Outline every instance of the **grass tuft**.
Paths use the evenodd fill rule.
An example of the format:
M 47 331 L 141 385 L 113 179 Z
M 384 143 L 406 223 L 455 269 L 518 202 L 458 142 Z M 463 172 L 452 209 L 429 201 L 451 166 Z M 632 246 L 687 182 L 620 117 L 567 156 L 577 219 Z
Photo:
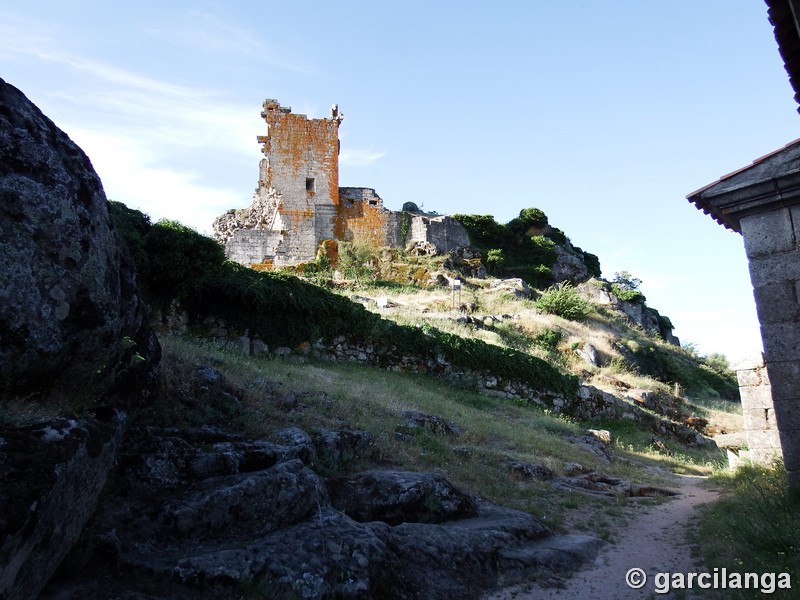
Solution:
M 743 466 L 734 472 L 721 472 L 713 477 L 713 482 L 723 488 L 723 496 L 719 501 L 702 508 L 696 537 L 703 559 L 709 570 L 724 567 L 730 572 L 779 573 L 785 572 L 791 575 L 793 587 L 800 584 L 800 495 L 789 490 L 786 480 L 786 473 L 782 462 L 776 462 L 772 467 L 749 465 Z M 719 597 L 732 598 L 762 598 L 760 590 L 727 590 Z M 776 590 L 770 598 L 797 598 L 797 590 Z

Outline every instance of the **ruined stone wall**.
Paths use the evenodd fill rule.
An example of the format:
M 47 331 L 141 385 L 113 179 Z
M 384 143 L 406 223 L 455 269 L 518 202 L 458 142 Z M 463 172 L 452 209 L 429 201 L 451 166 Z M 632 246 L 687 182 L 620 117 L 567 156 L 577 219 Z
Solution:
M 283 236 L 278 232 L 261 229 L 237 229 L 225 244 L 225 252 L 229 259 L 240 264 L 249 266 L 260 265 L 267 267 L 274 265 L 275 261 L 282 262 L 285 254 L 282 246 Z M 271 258 L 265 263 L 266 257 Z
M 463 247 L 469 246 L 470 242 L 466 231 L 456 219 L 448 216 L 428 216 L 416 214 L 412 215 L 407 243 L 420 242 L 428 242 L 434 244 L 440 252 L 448 252 Z
M 338 128 L 343 117 L 336 106 L 332 107 L 331 118 L 309 120 L 305 115 L 295 114 L 275 100 L 266 99 L 261 113 L 267 124 L 267 134 L 258 137 L 264 156 L 259 165 L 258 185 L 250 208 L 228 211 L 214 221 L 214 237 L 225 246 L 228 258 L 244 265 L 288 266 L 315 259 L 318 246 L 323 240 L 362 241 L 374 247 L 402 247 L 411 242 L 430 242 L 442 253 L 470 245 L 467 233 L 457 221 L 450 217 L 391 211 L 383 207 L 383 201 L 372 188 L 338 187 Z
M 363 241 L 374 247 L 397 247 L 402 245 L 401 232 L 402 213 L 388 210 L 383 207 L 383 201 L 372 188 L 350 188 L 339 188 L 339 204 L 337 218 L 334 228 L 334 239 L 346 241 Z
M 754 364 L 743 365 L 736 370 L 743 412 L 743 420 L 744 430 L 749 451 L 749 459 L 753 462 L 768 464 L 781 456 L 781 447 L 777 423 L 773 404 L 771 387 L 766 366 L 761 356 Z
M 319 242 L 333 236 L 332 217 L 338 204 L 338 129 L 342 116 L 334 109 L 331 119 L 309 119 L 304 115 L 291 113 L 291 109 L 282 107 L 274 100 L 266 100 L 262 114 L 267 124 L 267 135 L 257 137 L 265 156 L 260 165 L 257 195 L 267 195 L 277 190 L 278 202 L 271 223 L 265 224 L 269 229 L 283 233 L 283 255 L 276 258 L 276 265 L 280 262 L 291 263 L 313 259 Z

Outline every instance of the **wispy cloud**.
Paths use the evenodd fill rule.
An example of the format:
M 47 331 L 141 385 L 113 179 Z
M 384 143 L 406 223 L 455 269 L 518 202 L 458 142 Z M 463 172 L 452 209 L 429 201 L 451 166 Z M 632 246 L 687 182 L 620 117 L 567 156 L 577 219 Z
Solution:
M 315 71 L 309 66 L 304 64 L 295 57 L 289 58 L 266 42 L 250 29 L 230 22 L 223 13 L 197 10 L 191 10 L 181 15 L 180 19 L 149 26 L 145 31 L 171 43 L 193 48 L 210 53 L 222 53 L 256 60 L 286 70 L 304 74 L 309 74 Z
M 342 151 L 339 157 L 340 164 L 348 166 L 357 167 L 369 166 L 382 158 L 386 155 L 386 151 L 380 150 L 350 148 Z
M 17 21 L 0 23 L 0 36 L 11 43 L 3 45 L 0 55 L 7 60 L 33 65 L 43 73 L 54 73 L 47 86 L 40 86 L 35 94 L 41 101 L 40 107 L 84 149 L 101 177 L 108 196 L 144 211 L 156 219 L 164 217 L 179 220 L 208 233 L 214 218 L 226 209 L 248 205 L 255 178 L 259 149 L 255 138 L 262 128 L 258 102 L 251 106 L 233 101 L 221 90 L 166 81 L 85 56 L 66 43 L 56 30 Z M 231 175 L 232 170 L 243 175 L 237 178 Z

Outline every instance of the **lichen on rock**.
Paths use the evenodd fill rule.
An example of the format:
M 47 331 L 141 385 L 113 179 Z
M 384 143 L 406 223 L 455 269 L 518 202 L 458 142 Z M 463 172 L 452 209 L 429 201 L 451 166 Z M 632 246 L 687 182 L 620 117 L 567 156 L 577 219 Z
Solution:
M 0 79 L 0 240 L 0 365 L 0 395 L 58 392 L 61 398 L 91 398 L 134 390 L 138 393 L 153 386 L 160 352 L 138 292 L 134 264 L 115 233 L 102 184 L 85 153 L 17 89 Z

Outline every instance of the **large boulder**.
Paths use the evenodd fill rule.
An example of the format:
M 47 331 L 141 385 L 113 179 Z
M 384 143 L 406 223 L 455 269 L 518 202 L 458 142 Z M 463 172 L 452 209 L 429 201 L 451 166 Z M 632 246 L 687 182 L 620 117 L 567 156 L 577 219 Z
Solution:
M 103 409 L 84 419 L 56 419 L 12 430 L 0 430 L 0 563 L 0 598 L 7 600 L 25 600 L 36 597 L 80 535 L 94 509 L 115 460 L 124 433 L 124 414 L 112 409 Z
M 85 153 L 17 89 L 0 79 L 0 240 L 0 394 L 32 394 L 57 390 L 61 398 L 72 398 L 80 394 L 84 400 L 135 389 L 136 394 L 153 386 L 160 352 L 158 342 L 148 324 L 144 307 L 139 295 L 134 264 L 115 234 L 102 184 Z

